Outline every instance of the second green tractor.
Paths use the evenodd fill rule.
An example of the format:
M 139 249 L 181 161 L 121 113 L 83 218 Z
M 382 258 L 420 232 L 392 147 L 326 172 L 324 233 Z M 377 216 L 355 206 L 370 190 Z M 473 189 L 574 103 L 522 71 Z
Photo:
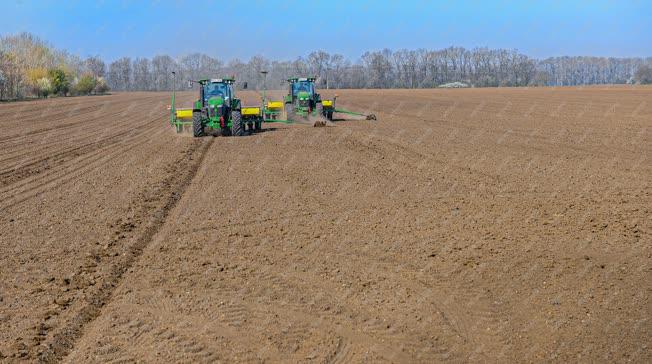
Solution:
M 284 98 L 284 103 L 287 119 L 295 121 L 299 117 L 307 118 L 310 117 L 316 118 L 314 126 L 325 126 L 325 120 L 332 121 L 334 112 L 360 116 L 365 116 L 367 120 L 374 120 L 377 118 L 372 114 L 368 115 L 357 113 L 342 109 L 336 109 L 335 104 L 337 96 L 332 100 L 322 99 L 320 94 L 316 92 L 315 84 L 316 78 L 312 77 L 295 78 L 287 79 L 289 86 L 288 94 Z

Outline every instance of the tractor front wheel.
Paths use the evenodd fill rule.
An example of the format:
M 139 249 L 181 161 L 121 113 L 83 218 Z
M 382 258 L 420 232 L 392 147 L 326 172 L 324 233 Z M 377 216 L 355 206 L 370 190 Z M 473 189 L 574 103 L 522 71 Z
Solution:
M 231 117 L 232 115 L 231 135 L 234 136 L 242 136 L 244 133 L 244 127 L 242 121 L 241 112 L 239 111 L 233 111 Z
M 262 130 L 262 119 L 257 119 L 255 122 L 255 129 L 253 129 L 257 132 Z
M 193 133 L 193 137 L 200 137 L 204 135 L 204 127 L 202 123 L 202 114 L 199 112 L 193 112 L 192 121 Z

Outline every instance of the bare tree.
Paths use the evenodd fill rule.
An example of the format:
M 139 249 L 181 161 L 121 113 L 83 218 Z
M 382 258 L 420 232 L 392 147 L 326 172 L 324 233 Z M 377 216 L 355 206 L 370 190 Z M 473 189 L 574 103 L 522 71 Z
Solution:
M 169 56 L 165 55 L 161 56 L 155 56 L 152 60 L 152 69 L 151 67 L 152 75 L 153 89 L 157 91 L 167 90 L 171 90 L 173 86 L 172 81 L 171 72 L 178 71 L 178 67 L 175 61 Z
M 326 70 L 329 64 L 330 60 L 330 55 L 322 50 L 318 50 L 320 51 L 311 52 L 308 57 L 307 61 L 309 69 L 311 76 L 317 77 L 318 85 L 326 85 Z
M 646 64 L 644 65 L 639 66 L 635 74 L 635 79 L 638 83 L 643 84 L 651 84 L 652 82 L 652 65 Z
M 124 57 L 120 59 L 113 62 L 109 65 L 108 79 L 107 81 L 111 89 L 120 91 L 131 90 L 132 86 L 132 72 L 131 61 L 129 57 Z
M 138 58 L 133 61 L 133 79 L 132 90 L 143 90 L 145 91 L 150 90 L 153 88 L 152 76 L 150 70 L 150 63 L 148 59 L 144 58 Z
M 86 71 L 92 75 L 97 78 L 106 76 L 106 66 L 103 60 L 98 56 L 92 56 L 87 58 L 84 62 L 84 67 Z
M 183 74 L 183 78 L 195 80 L 204 79 L 214 77 L 216 77 L 219 73 L 222 67 L 222 63 L 216 59 L 201 53 L 195 53 L 182 57 L 179 62 L 180 68 Z

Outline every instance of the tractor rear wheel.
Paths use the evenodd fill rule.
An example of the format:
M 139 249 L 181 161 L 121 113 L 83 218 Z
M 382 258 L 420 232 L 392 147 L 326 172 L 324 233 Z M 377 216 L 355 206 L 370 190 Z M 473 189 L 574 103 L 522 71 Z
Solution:
M 200 137 L 204 135 L 204 128 L 202 122 L 202 114 L 199 112 L 193 112 L 192 121 L 193 133 L 193 137 Z
M 241 113 L 240 111 L 233 111 L 231 117 L 232 117 L 231 134 L 233 136 L 242 136 L 244 133 L 242 120 Z
M 326 117 L 327 115 L 327 119 L 330 121 L 334 120 L 333 119 L 333 111 L 328 111 Z

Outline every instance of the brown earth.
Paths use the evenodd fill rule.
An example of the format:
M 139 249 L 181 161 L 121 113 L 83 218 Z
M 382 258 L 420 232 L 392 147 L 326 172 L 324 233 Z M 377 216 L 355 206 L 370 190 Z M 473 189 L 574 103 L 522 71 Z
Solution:
M 377 113 L 378 122 L 341 120 L 326 128 L 266 123 L 264 133 L 237 138 L 211 137 L 196 139 L 173 133 L 167 125 L 167 93 L 135 93 L 2 104 L 0 114 L 0 361 L 129 362 L 362 362 L 513 361 L 652 362 L 652 266 L 652 87 L 594 87 L 590 88 L 340 91 L 340 106 Z M 245 92 L 247 103 L 255 103 L 256 95 Z M 194 96 L 184 92 L 181 99 L 187 104 Z

